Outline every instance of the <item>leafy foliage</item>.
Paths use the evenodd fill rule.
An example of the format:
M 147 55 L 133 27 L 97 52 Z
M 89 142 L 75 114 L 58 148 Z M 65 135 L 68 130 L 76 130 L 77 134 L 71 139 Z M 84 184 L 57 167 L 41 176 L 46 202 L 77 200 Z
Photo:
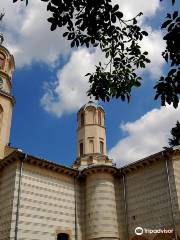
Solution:
M 172 147 L 180 145 L 180 124 L 178 120 L 176 123 L 176 126 L 175 127 L 171 129 L 171 133 L 172 137 L 168 139 L 169 146 Z
M 25 0 L 25 1 L 27 6 L 28 3 L 28 0 Z M 19 0 L 13 0 L 13 3 L 18 1 Z M 24 1 L 24 0 L 20 0 L 20 1 Z
M 121 98 L 123 100 L 130 100 L 132 87 L 140 87 L 142 78 L 137 75 L 137 69 L 141 68 L 145 68 L 145 64 L 151 62 L 147 57 L 148 52 L 142 52 L 139 43 L 144 37 L 148 35 L 147 32 L 141 30 L 137 23 L 137 19 L 142 13 L 131 19 L 127 20 L 123 19 L 123 13 L 119 9 L 119 5 L 112 6 L 111 0 L 41 0 L 47 3 L 47 10 L 51 12 L 52 16 L 48 20 L 51 24 L 51 30 L 53 31 L 58 27 L 63 27 L 66 29 L 62 36 L 71 42 L 71 47 L 87 46 L 87 48 L 92 47 L 100 47 L 105 56 L 106 60 L 105 64 L 99 62 L 94 73 L 88 73 L 90 88 L 88 92 L 89 96 L 93 95 L 97 99 L 101 99 L 104 101 L 109 101 L 111 97 Z M 162 29 L 166 29 L 166 35 L 163 37 L 166 42 L 166 48 L 162 55 L 165 60 L 170 67 L 167 76 L 162 76 L 154 87 L 156 91 L 155 99 L 161 98 L 161 105 L 169 104 L 173 103 L 173 107 L 177 108 L 179 102 L 180 86 L 180 69 L 179 65 L 180 61 L 180 46 L 179 42 L 180 36 L 180 18 L 176 10 L 173 14 L 167 13 L 167 19 L 162 25 Z M 171 0 L 173 6 L 176 0 Z M 14 3 L 19 0 L 13 0 Z M 26 0 L 26 4 L 29 2 Z
M 97 99 L 101 99 L 105 101 L 109 101 L 111 97 L 121 98 L 123 100 L 128 100 L 129 102 L 132 87 L 140 87 L 142 78 L 137 75 L 136 70 L 140 68 L 145 68 L 145 64 L 151 62 L 147 57 L 148 52 L 142 52 L 139 43 L 143 38 L 143 37 L 148 35 L 147 32 L 141 30 L 137 23 L 137 18 L 143 13 L 140 13 L 132 19 L 127 20 L 123 19 L 123 13 L 119 9 L 119 5 L 112 6 L 111 0 L 71 0 L 73 1 L 65 0 L 41 0 L 48 3 L 47 10 L 52 12 L 52 16 L 47 20 L 51 23 L 51 30 L 53 31 L 58 27 L 65 27 L 65 31 L 62 36 L 71 42 L 71 47 L 87 46 L 87 48 L 92 47 L 100 47 L 105 56 L 106 60 L 105 64 L 99 63 L 94 73 L 88 73 L 89 81 L 91 86 L 88 92 L 88 96 L 93 95 Z
M 165 60 L 169 65 L 170 63 L 169 71 L 166 77 L 162 76 L 158 82 L 155 86 L 156 92 L 155 99 L 161 97 L 161 105 L 165 105 L 166 101 L 169 104 L 173 103 L 174 108 L 178 107 L 180 91 L 180 45 L 179 41 L 180 37 L 180 18 L 178 14 L 178 11 L 174 11 L 172 14 L 168 13 L 166 18 L 168 19 L 163 23 L 161 27 L 162 29 L 166 29 L 166 34 L 163 39 L 166 41 L 166 48 L 162 55 Z M 176 0 L 172 0 L 172 4 L 174 4 Z

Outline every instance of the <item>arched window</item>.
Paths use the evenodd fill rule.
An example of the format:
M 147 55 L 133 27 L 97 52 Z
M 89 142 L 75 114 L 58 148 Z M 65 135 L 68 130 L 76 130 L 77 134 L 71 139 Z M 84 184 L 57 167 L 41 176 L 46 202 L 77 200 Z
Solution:
M 94 153 L 94 142 L 91 138 L 89 141 L 89 153 Z
M 100 142 L 100 153 L 103 154 L 104 152 L 104 144 L 101 140 Z
M 81 126 L 85 125 L 84 124 L 84 113 L 81 113 Z
M 0 134 L 1 132 L 2 125 L 3 115 L 3 109 L 1 105 L 0 106 Z
M 84 155 L 83 154 L 83 143 L 80 143 L 80 156 Z
M 98 111 L 98 124 L 101 125 L 102 123 L 101 115 L 101 111 Z
M 57 236 L 57 240 L 69 240 L 69 235 L 65 233 L 59 233 Z
M 94 113 L 93 109 L 89 109 L 88 112 L 88 119 L 86 123 L 90 124 L 94 124 Z
M 0 53 L 0 69 L 2 69 L 3 71 L 5 64 L 5 55 L 2 53 Z

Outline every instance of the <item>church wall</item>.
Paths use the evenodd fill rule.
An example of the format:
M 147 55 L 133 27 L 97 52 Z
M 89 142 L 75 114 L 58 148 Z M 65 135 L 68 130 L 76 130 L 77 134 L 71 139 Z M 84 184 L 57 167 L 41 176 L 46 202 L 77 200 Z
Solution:
M 8 93 L 10 93 L 10 86 L 8 82 L 9 81 L 3 81 L 3 90 Z
M 41 240 L 47 239 L 49 240 L 53 240 L 57 239 L 57 234 L 61 232 L 68 233 L 70 236 L 70 240 L 75 239 L 75 204 L 74 177 L 61 173 L 57 173 L 51 170 L 49 170 L 25 163 L 24 164 L 22 177 L 21 184 L 20 207 L 19 211 L 18 236 L 18 240 L 26 240 L 24 239 L 32 240 L 36 239 Z M 76 193 L 77 203 L 77 210 L 81 210 L 81 196 L 80 185 L 77 181 L 76 186 L 77 195 Z M 77 213 L 77 222 L 76 226 L 78 227 L 76 232 L 78 237 L 77 239 L 81 239 L 82 231 L 80 227 L 81 223 L 80 216 L 81 213 Z
M 129 237 L 135 236 L 134 231 L 136 227 L 140 227 L 150 229 L 157 229 L 165 227 L 172 229 L 173 227 L 172 215 L 168 184 L 167 176 L 166 172 L 165 161 L 163 160 L 158 162 L 152 163 L 147 166 L 131 172 L 126 174 L 126 189 L 127 203 L 127 207 L 128 217 L 127 215 Z M 174 178 L 170 178 L 171 184 L 173 179 Z
M 0 95 L 0 106 L 2 107 L 3 111 L 2 121 L 0 121 L 0 159 L 3 159 L 5 155 L 4 154 L 4 150 L 5 146 L 9 143 L 9 139 L 11 123 L 12 108 L 13 102 L 13 98 L 10 93 L 11 85 L 12 84 L 8 81 L 11 79 L 13 70 L 14 70 L 14 61 L 13 57 L 6 48 L 1 45 L 3 44 L 0 44 L 0 50 L 1 58 L 3 62 L 0 68 L 0 77 L 2 81 Z
M 85 141 L 85 153 L 91 153 L 89 147 L 89 138 L 93 138 L 94 144 L 94 153 L 100 153 L 100 141 L 102 141 L 104 142 L 104 146 L 106 146 L 105 129 L 106 128 L 96 125 L 98 126 L 91 125 L 89 125 L 84 127 L 85 129 L 85 133 L 83 137 L 84 137 Z M 104 147 L 104 154 L 106 154 L 106 153 L 105 149 L 106 150 Z
M 16 163 L 15 163 L 8 166 L 0 172 L 0 240 L 8 240 L 13 239 L 15 238 L 10 238 L 11 233 L 14 229 L 15 223 L 15 218 L 12 218 L 12 213 L 13 209 L 15 184 L 16 174 L 16 167 L 17 169 Z M 14 211 L 14 215 L 15 217 L 15 213 Z
M 77 240 L 85 240 L 85 222 L 85 188 L 84 179 L 77 179 L 76 182 L 77 182 L 76 186 L 76 190 L 77 198 L 76 196 L 77 201 L 76 205 L 77 209 Z
M 124 195 L 123 182 L 123 178 L 119 176 L 120 177 L 116 176 L 114 181 L 115 185 L 115 192 L 116 204 L 117 208 L 116 209 L 117 213 L 118 227 L 119 235 L 121 240 L 125 240 L 127 236 L 126 233 L 127 233 L 126 230 L 127 229 L 125 217 L 125 206 Z
M 173 173 L 174 179 L 173 190 L 172 188 L 173 194 L 174 212 L 175 221 L 177 230 L 179 235 L 180 235 L 180 156 L 176 155 L 178 156 L 174 156 L 173 159 L 172 164 L 173 162 L 172 170 L 171 172 Z
M 114 178 L 111 173 L 101 172 L 93 173 L 87 175 L 86 182 L 86 189 L 85 204 L 86 210 L 85 214 L 86 220 L 86 240 L 95 239 L 107 239 L 111 240 L 119 239 L 119 234 L 117 216 L 117 210 L 115 195 Z
M 7 100 L 5 97 L 1 96 L 0 97 L 0 105 L 2 106 L 3 110 L 2 125 L 0 131 L 0 140 L 1 138 L 0 145 L 0 158 L 1 160 L 4 156 L 4 147 L 8 144 L 9 140 L 10 129 L 11 125 L 12 107 L 12 105 L 11 100 Z

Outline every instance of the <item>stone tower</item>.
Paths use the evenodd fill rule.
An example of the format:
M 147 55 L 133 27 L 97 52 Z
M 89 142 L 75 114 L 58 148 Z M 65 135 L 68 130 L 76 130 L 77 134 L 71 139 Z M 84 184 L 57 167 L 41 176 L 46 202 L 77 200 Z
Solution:
M 77 116 L 77 158 L 73 166 L 75 168 L 83 168 L 93 164 L 102 164 L 106 163 L 111 165 L 112 161 L 107 158 L 106 153 L 106 131 L 104 121 L 104 112 L 103 108 L 99 105 L 91 101 L 90 101 L 86 104 L 78 111 Z
M 77 114 L 77 121 L 78 125 L 77 130 L 77 158 L 73 166 L 74 168 L 78 169 L 81 174 L 79 175 L 84 181 L 83 202 L 85 210 L 84 215 L 84 222 L 86 239 L 92 239 L 103 240 L 107 239 L 112 240 L 119 240 L 118 224 L 116 208 L 116 198 L 114 181 L 114 176 L 118 170 L 112 165 L 112 161 L 106 155 L 106 133 L 104 117 L 104 109 L 99 105 L 91 101 L 90 101 L 79 110 Z
M 14 59 L 13 57 L 8 50 L 8 49 L 3 46 L 2 47 L 2 42 L 1 40 L 0 49 L 0 159 L 4 158 L 6 154 L 6 147 L 8 146 L 9 142 L 10 131 L 11 125 L 12 109 L 15 102 L 14 98 L 11 94 L 12 82 L 12 76 L 15 66 Z

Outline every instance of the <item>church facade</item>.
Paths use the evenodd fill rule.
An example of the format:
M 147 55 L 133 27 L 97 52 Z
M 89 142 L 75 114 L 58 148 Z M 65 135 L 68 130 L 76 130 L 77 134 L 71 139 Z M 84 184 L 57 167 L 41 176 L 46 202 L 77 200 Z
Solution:
M 102 107 L 92 102 L 86 104 L 77 112 L 77 158 L 71 167 L 65 166 L 36 157 L 9 146 L 9 140 L 12 110 L 15 100 L 11 94 L 12 82 L 12 76 L 15 66 L 13 57 L 6 48 L 0 45 L 0 240 L 139 240 L 177 240 L 180 236 L 180 147 L 175 148 L 160 152 L 121 168 L 116 167 L 106 154 L 106 133 L 104 119 L 104 111 Z

